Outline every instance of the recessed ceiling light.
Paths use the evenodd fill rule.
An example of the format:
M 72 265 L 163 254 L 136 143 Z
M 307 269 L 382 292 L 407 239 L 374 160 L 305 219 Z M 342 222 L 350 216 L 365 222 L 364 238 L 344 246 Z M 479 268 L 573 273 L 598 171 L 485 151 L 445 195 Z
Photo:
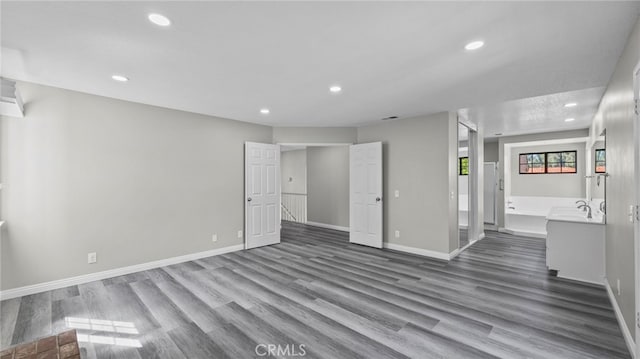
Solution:
M 260 113 L 264 115 L 266 115 L 270 113 L 270 110 L 267 108 L 262 108 L 261 110 L 260 108 Z
M 330 92 L 334 93 L 338 93 L 342 91 L 342 88 L 339 86 L 338 85 L 334 85 L 329 88 Z
M 575 121 L 575 118 L 569 118 L 565 119 L 565 122 L 570 122 Z
M 112 75 L 112 79 L 116 81 L 122 82 L 126 82 L 129 81 L 129 78 L 126 77 L 121 75 Z
M 148 15 L 148 19 L 153 23 L 159 26 L 161 26 L 165 27 L 170 25 L 171 21 L 165 16 L 160 14 L 154 13 Z
M 578 106 L 577 105 L 577 103 L 573 102 L 569 103 L 567 103 L 563 106 L 567 108 Z
M 482 41 L 475 41 L 468 43 L 465 47 L 466 50 L 476 50 L 484 46 L 484 42 Z
M 496 133 L 493 135 L 498 136 L 500 136 L 504 134 L 502 133 Z

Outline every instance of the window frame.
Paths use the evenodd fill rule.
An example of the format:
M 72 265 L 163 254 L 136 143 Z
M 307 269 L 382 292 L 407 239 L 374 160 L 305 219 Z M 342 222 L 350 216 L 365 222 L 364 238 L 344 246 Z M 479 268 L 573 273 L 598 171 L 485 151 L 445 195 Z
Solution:
M 544 153 L 546 154 L 545 159 L 545 173 L 548 174 L 577 174 L 578 170 L 578 161 L 577 150 L 565 150 L 563 151 L 551 151 Z M 575 167 L 575 171 L 573 172 L 564 172 L 562 171 L 563 165 L 562 158 L 562 154 L 567 153 L 571 153 L 569 152 L 573 152 L 575 161 L 574 160 Z M 548 167 L 549 162 L 548 157 L 549 154 L 560 154 L 560 172 L 548 172 Z
M 594 155 L 594 173 L 602 174 L 607 173 L 606 170 L 606 148 L 599 148 L 601 149 L 596 149 Z M 605 157 L 604 164 L 605 170 L 603 171 L 599 171 L 597 170 L 598 166 L 598 162 L 602 162 L 600 161 L 598 161 L 598 152 L 600 151 L 604 152 Z
M 524 175 L 529 175 L 552 174 L 578 174 L 578 157 L 577 150 L 561 150 L 559 151 L 531 152 L 518 154 L 518 169 L 519 174 Z M 544 155 L 544 172 L 521 172 L 521 167 L 522 163 L 520 161 L 521 156 L 526 155 Z M 562 153 L 574 152 L 575 163 L 575 172 L 562 172 L 563 165 L 562 158 Z M 548 154 L 560 154 L 561 159 L 560 164 L 560 172 L 548 172 Z
M 519 174 L 528 175 L 533 175 L 546 174 L 546 169 L 547 159 L 546 152 L 529 152 L 527 153 L 519 153 L 518 158 L 518 164 Z M 544 171 L 542 172 L 521 172 L 521 167 L 522 163 L 520 161 L 521 156 L 526 155 L 524 156 L 533 155 L 538 155 L 544 155 Z

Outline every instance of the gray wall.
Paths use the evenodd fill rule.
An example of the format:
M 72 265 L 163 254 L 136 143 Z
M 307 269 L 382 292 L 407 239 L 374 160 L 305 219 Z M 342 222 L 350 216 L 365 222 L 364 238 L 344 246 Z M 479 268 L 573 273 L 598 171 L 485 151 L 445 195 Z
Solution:
M 357 138 L 357 129 L 352 127 L 273 127 L 273 143 L 301 143 L 305 144 L 312 143 L 340 143 L 351 144 L 356 142 Z
M 2 290 L 239 244 L 236 232 L 243 229 L 244 141 L 271 142 L 273 130 L 267 127 L 117 100 L 21 82 L 18 87 L 27 105 L 25 118 L 2 118 L 1 158 L 2 212 L 7 224 L 2 240 Z M 95 251 L 98 256 L 97 264 L 87 264 L 87 253 Z M 218 233 L 218 243 L 211 242 L 212 233 Z
M 282 181 L 281 186 L 281 191 L 284 193 L 294 193 L 307 194 L 307 149 L 300 149 L 302 150 L 285 151 L 281 153 L 281 177 Z
M 498 141 L 493 141 L 495 142 L 485 142 L 484 145 L 484 162 L 498 162 L 499 160 L 499 145 Z
M 511 196 L 560 197 L 586 198 L 585 162 L 585 150 L 586 142 L 576 143 L 539 146 L 515 147 L 511 148 Z M 577 150 L 577 173 L 573 174 L 519 174 L 519 154 L 525 153 L 563 151 L 568 151 Z
M 358 143 L 383 141 L 383 180 L 384 242 L 445 253 L 449 253 L 458 246 L 457 233 L 457 118 L 445 112 L 423 117 L 393 121 L 358 128 Z M 454 243 L 449 244 L 450 232 L 455 236 Z M 400 230 L 401 238 L 395 238 L 394 230 Z M 394 190 L 400 190 L 399 198 L 394 197 Z M 452 191 L 453 197 L 448 196 Z
M 307 181 L 308 195 L 308 221 L 344 227 L 349 227 L 349 146 L 333 146 L 329 147 L 307 147 L 307 167 L 308 177 Z
M 621 310 L 631 334 L 635 333 L 634 317 L 635 307 L 634 244 L 633 223 L 628 221 L 627 213 L 629 206 L 635 202 L 632 196 L 635 188 L 633 161 L 634 139 L 633 131 L 634 127 L 633 79 L 632 74 L 640 59 L 640 20 L 634 28 L 612 76 L 593 122 L 590 135 L 593 143 L 606 128 L 607 162 L 607 172 L 611 175 L 607 179 L 606 188 L 607 204 L 606 245 L 606 271 L 607 279 L 614 289 L 615 298 Z M 621 294 L 618 296 L 615 285 L 619 278 Z

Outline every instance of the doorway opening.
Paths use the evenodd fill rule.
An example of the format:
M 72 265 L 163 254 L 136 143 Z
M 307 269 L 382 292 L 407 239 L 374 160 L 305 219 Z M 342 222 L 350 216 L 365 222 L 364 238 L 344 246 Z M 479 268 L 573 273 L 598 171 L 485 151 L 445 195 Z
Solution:
M 458 123 L 458 158 L 457 179 L 458 187 L 458 250 L 462 251 L 474 243 L 479 239 L 478 224 L 477 225 L 478 211 L 478 161 L 476 148 L 478 141 L 477 128 L 473 124 L 462 121 Z
M 578 200 L 589 201 L 590 179 L 596 175 L 592 173 L 592 148 L 588 147 L 588 138 L 584 137 L 522 142 L 504 144 L 503 158 L 504 176 L 504 227 L 499 230 L 507 233 L 540 238 L 546 238 L 546 218 L 552 207 L 575 207 Z M 597 203 L 593 208 L 598 208 Z
M 245 142 L 245 249 L 249 249 L 281 242 L 282 218 L 292 224 L 296 221 L 321 227 L 340 230 L 347 232 L 350 243 L 379 248 L 383 247 L 383 221 L 382 191 L 383 187 L 382 158 L 382 142 L 355 144 L 273 144 Z M 304 150 L 296 156 L 305 159 L 302 166 L 283 175 L 281 165 L 281 147 L 290 150 L 283 153 Z M 283 182 L 292 186 L 284 189 L 289 195 L 284 204 L 281 189 Z M 297 202 L 292 204 L 286 201 Z
M 286 222 L 299 223 L 337 230 L 349 232 L 349 155 L 349 145 L 345 144 L 329 145 L 305 144 L 281 144 L 281 211 L 281 221 Z

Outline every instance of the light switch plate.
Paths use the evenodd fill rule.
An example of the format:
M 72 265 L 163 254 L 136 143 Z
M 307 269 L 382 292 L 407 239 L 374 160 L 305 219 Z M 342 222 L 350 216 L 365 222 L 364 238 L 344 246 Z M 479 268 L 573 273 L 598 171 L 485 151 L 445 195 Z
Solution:
M 242 230 L 238 230 L 237 233 L 237 237 L 239 238 L 243 238 L 243 232 Z
M 399 230 L 395 230 L 395 238 L 400 238 L 400 232 Z
M 394 194 L 395 198 L 399 198 L 400 194 L 399 190 L 395 190 Z

